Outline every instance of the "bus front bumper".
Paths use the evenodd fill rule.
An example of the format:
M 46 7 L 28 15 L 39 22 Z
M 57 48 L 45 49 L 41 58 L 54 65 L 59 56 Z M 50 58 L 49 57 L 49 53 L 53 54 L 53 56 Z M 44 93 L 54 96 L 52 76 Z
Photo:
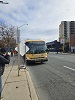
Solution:
M 47 61 L 48 61 L 47 57 L 46 59 L 30 59 L 26 60 L 28 64 L 29 63 L 31 63 L 42 62 L 40 63 Z

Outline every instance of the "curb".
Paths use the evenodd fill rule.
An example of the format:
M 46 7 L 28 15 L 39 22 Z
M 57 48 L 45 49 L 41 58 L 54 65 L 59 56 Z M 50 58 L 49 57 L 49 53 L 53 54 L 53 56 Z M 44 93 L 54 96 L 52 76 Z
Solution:
M 31 100 L 39 100 L 36 93 L 34 86 L 29 73 L 27 69 L 25 71 L 27 80 L 28 88 L 29 88 L 30 96 Z

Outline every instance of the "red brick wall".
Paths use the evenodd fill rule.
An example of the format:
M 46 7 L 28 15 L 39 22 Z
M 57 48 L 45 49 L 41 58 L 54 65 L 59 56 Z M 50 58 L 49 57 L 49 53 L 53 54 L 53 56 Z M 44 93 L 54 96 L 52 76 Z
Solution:
M 70 46 L 75 46 L 75 34 L 71 34 L 70 37 Z

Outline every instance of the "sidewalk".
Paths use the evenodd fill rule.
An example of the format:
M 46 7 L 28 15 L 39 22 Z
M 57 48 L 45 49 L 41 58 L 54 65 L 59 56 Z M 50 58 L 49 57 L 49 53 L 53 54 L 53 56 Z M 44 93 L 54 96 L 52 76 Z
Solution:
M 20 69 L 19 73 L 19 77 L 18 74 L 18 65 L 14 64 L 15 65 L 11 65 L 14 63 L 11 61 L 13 63 L 8 66 L 10 67 L 6 67 L 5 70 L 4 75 L 2 77 L 3 90 L 2 91 L 2 100 L 38 100 L 37 97 L 37 95 L 36 95 L 34 87 L 28 72 L 26 69 Z M 10 59 L 12 60 L 15 58 Z

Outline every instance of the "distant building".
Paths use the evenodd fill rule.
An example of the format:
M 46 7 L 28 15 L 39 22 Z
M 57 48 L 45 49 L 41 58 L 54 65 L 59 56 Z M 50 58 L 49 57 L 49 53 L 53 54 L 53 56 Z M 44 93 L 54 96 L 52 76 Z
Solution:
M 63 51 L 67 52 L 71 50 L 73 53 L 75 50 L 75 21 L 62 21 L 60 25 L 59 26 L 59 40 L 62 45 L 63 43 Z
M 62 51 L 61 48 L 62 50 L 61 46 L 62 46 L 60 43 L 60 41 L 59 43 L 56 39 L 55 41 L 49 42 L 46 43 L 46 45 L 49 51 L 52 52 L 57 52 L 58 49 L 58 52 Z
M 62 21 L 60 25 L 59 26 L 59 37 L 60 39 L 64 38 L 65 42 L 69 42 L 70 40 L 70 22 L 68 21 Z

